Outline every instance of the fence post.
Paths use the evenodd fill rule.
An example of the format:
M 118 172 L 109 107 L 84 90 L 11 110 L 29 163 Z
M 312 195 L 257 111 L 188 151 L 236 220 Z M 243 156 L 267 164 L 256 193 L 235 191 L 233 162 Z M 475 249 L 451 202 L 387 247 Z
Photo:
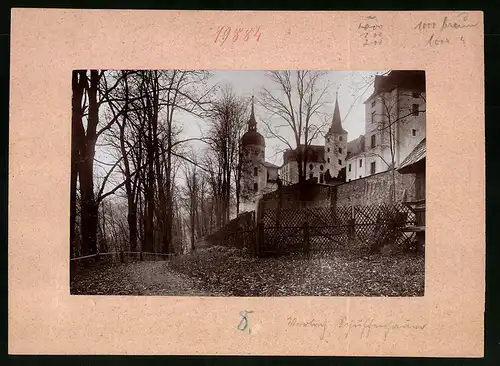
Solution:
M 354 240 L 355 236 L 355 208 L 352 204 L 351 209 L 351 218 L 349 221 L 349 240 Z
M 307 259 L 310 259 L 310 239 L 309 224 L 307 220 L 304 223 L 303 227 L 304 233 L 304 248 Z
M 259 257 L 260 253 L 260 248 L 262 244 L 263 246 L 264 232 L 264 224 L 263 222 L 259 222 L 256 227 L 256 239 L 254 243 L 253 253 L 255 257 Z

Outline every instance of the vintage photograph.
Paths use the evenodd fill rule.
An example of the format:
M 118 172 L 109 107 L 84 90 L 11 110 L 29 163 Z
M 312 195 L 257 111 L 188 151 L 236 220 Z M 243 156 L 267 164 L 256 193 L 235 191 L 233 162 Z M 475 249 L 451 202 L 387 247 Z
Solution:
M 70 291 L 72 295 L 224 296 L 336 296 L 399 297 L 424 296 L 425 266 L 426 75 L 422 70 L 361 70 L 343 71 L 287 70 L 74 70 L 72 74 L 72 113 L 70 225 Z

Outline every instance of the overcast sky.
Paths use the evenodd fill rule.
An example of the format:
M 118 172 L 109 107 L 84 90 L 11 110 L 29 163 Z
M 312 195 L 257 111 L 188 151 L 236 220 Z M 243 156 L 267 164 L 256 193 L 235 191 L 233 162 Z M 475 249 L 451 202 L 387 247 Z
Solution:
M 338 98 L 343 127 L 348 133 L 348 142 L 364 134 L 365 112 L 364 102 L 373 91 L 373 84 L 366 81 L 373 80 L 374 74 L 380 74 L 386 71 L 329 71 L 324 80 L 330 85 L 329 92 L 325 97 L 326 105 L 324 112 L 333 115 L 336 91 L 338 91 Z M 263 87 L 273 90 L 277 87 L 269 79 L 265 71 L 212 71 L 212 76 L 209 84 L 223 86 L 227 84 L 231 85 L 235 93 L 239 96 L 249 97 L 253 95 L 257 98 Z M 256 103 L 255 111 L 257 122 L 257 127 L 266 139 L 266 160 L 278 165 L 282 164 L 282 154 L 278 151 L 282 151 L 285 146 L 266 132 L 262 121 L 266 120 L 272 124 L 265 110 Z M 183 115 L 178 119 L 182 123 L 184 137 L 200 136 L 200 130 L 204 130 L 205 122 L 193 116 Z M 284 137 L 292 138 L 291 131 L 282 128 Z M 323 144 L 325 140 L 321 137 L 313 144 Z M 202 150 L 202 146 L 193 146 L 198 152 Z
M 323 112 L 329 115 L 329 124 L 334 111 L 335 95 L 338 90 L 338 99 L 343 128 L 348 132 L 348 142 L 365 133 L 364 129 L 365 121 L 365 110 L 364 101 L 373 93 L 373 85 L 372 81 L 375 75 L 387 72 L 383 71 L 329 71 L 323 81 L 330 86 L 329 91 L 325 96 L 326 105 Z M 265 71 L 211 71 L 210 86 L 216 85 L 223 87 L 229 83 L 236 95 L 250 98 L 253 94 L 257 99 L 263 87 L 272 90 L 276 90 L 276 85 L 270 80 Z M 286 147 L 282 142 L 266 133 L 263 119 L 273 126 L 283 124 L 278 120 L 272 120 L 263 108 L 258 106 L 258 100 L 255 104 L 255 112 L 258 131 L 266 138 L 266 161 L 280 166 L 282 162 L 282 152 Z M 192 137 L 201 137 L 206 131 L 207 126 L 206 121 L 189 114 L 179 112 L 175 118 L 176 122 L 182 126 L 181 139 Z M 116 159 L 107 148 L 97 147 L 96 154 L 96 159 L 113 164 Z M 206 146 L 200 142 L 189 142 L 189 146 L 183 146 L 184 151 L 193 151 L 201 156 Z M 283 128 L 279 131 L 281 136 L 285 137 L 288 141 L 292 141 L 293 135 L 289 128 Z M 120 174 L 114 175 L 108 182 L 107 189 L 120 182 L 122 178 Z M 108 169 L 106 165 L 96 164 L 97 176 L 103 176 Z M 312 143 L 316 144 L 325 144 L 322 136 Z

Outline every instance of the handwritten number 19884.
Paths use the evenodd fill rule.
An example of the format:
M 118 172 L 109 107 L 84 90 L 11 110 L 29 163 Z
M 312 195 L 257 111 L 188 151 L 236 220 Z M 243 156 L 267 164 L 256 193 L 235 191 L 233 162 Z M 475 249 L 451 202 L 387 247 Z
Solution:
M 215 34 L 215 38 L 214 43 L 218 43 L 218 42 L 222 45 L 229 40 L 233 42 L 240 40 L 247 42 L 251 39 L 256 39 L 256 41 L 259 41 L 261 36 L 260 27 L 255 28 L 257 29 L 249 28 L 235 28 L 224 26 L 220 26 Z

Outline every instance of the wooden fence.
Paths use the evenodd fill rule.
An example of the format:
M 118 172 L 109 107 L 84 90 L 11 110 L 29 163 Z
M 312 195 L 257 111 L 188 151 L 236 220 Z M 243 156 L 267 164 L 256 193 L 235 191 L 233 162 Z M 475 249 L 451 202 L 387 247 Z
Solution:
M 212 234 L 207 237 L 208 241 L 213 245 L 219 245 L 229 247 L 234 247 L 240 249 L 250 249 L 254 245 L 255 239 L 255 229 L 256 225 L 255 220 L 255 212 L 244 212 L 229 222 L 220 230 Z
M 343 250 L 355 245 L 372 250 L 377 250 L 381 247 L 388 244 L 394 247 L 402 245 L 409 245 L 412 237 L 403 232 L 402 228 L 414 224 L 416 215 L 405 205 L 399 203 L 391 205 L 382 205 L 309 208 L 305 207 L 267 210 L 261 212 L 259 216 L 258 229 L 261 233 L 257 236 L 257 250 L 259 255 L 279 255 L 300 252 L 308 255 L 313 254 L 324 255 Z
M 252 213 L 246 213 L 231 221 L 224 229 L 213 235 L 209 239 L 213 244 L 248 249 L 253 255 L 263 257 L 299 253 L 309 256 L 313 255 L 322 256 L 339 251 L 348 250 L 355 246 L 371 251 L 378 251 L 381 247 L 388 245 L 393 248 L 398 247 L 409 247 L 413 239 L 413 234 L 405 232 L 404 228 L 415 224 L 415 213 L 403 203 L 363 206 L 333 207 L 303 207 L 306 205 L 298 205 L 294 208 L 286 208 L 264 209 L 260 204 L 255 219 Z

